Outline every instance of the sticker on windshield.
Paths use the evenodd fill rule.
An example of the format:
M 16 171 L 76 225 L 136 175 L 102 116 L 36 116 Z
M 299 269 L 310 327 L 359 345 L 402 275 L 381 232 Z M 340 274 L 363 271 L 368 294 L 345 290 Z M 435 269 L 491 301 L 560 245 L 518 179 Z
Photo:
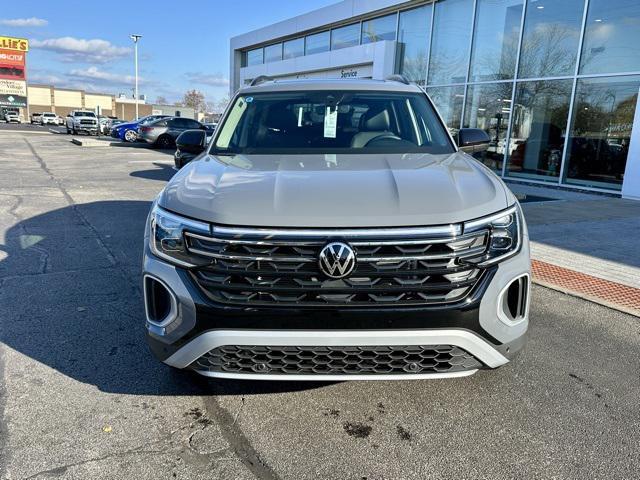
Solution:
M 253 101 L 253 97 L 249 96 L 250 97 L 246 97 L 245 100 L 246 103 L 251 103 Z
M 333 112 L 331 107 L 327 105 L 324 118 L 324 138 L 336 138 L 337 122 L 338 111 L 336 107 Z

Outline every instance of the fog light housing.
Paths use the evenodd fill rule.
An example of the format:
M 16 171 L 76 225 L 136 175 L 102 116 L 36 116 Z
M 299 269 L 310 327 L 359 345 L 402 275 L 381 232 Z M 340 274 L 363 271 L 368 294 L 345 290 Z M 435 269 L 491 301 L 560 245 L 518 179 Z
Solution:
M 530 282 L 528 274 L 524 274 L 512 280 L 501 292 L 498 298 L 498 317 L 505 323 L 511 326 L 520 322 L 526 319 L 528 311 L 530 292 Z
M 176 297 L 167 285 L 159 279 L 146 274 L 144 277 L 144 295 L 146 319 L 149 330 L 158 335 L 165 335 L 165 327 L 177 318 L 178 308 Z

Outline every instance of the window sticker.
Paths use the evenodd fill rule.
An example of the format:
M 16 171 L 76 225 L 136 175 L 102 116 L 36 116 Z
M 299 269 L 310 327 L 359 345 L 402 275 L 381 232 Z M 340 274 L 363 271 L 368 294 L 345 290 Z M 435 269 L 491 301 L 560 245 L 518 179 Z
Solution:
M 298 109 L 298 121 L 297 126 L 300 127 L 302 126 L 303 114 L 303 108 L 301 105 Z
M 324 119 L 324 138 L 336 138 L 338 112 L 337 108 L 332 109 L 329 105 L 326 108 Z
M 245 98 L 245 102 L 247 103 L 251 103 L 253 101 L 253 97 L 249 96 Z

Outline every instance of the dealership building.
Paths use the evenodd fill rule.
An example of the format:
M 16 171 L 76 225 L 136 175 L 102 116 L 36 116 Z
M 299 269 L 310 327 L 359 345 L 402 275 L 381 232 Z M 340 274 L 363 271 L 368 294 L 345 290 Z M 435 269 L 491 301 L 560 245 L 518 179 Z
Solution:
M 492 141 L 483 163 L 507 179 L 621 194 L 623 197 L 640 199 L 640 109 L 638 105 L 640 86 L 640 0 L 437 0 L 433 1 L 347 0 L 231 38 L 231 93 L 262 74 L 277 79 L 320 78 L 364 78 L 383 79 L 398 72 L 425 89 L 437 107 L 453 133 L 465 127 L 486 129 Z

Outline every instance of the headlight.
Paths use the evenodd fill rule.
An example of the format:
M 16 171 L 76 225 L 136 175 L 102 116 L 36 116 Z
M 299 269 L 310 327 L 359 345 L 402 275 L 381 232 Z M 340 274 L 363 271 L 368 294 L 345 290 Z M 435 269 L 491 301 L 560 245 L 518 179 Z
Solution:
M 166 211 L 155 205 L 150 215 L 150 235 L 149 240 L 151 251 L 157 256 L 174 264 L 186 267 L 191 267 L 208 264 L 210 260 L 190 254 L 186 246 L 184 232 L 188 231 L 205 235 L 210 235 L 210 229 L 208 224 L 188 219 Z
M 488 234 L 488 244 L 485 253 L 480 257 L 467 260 L 469 263 L 473 263 L 482 266 L 487 266 L 504 260 L 516 254 L 520 249 L 522 241 L 522 214 L 519 203 L 505 210 L 481 219 L 465 222 L 464 227 L 464 234 L 483 230 L 487 230 Z

